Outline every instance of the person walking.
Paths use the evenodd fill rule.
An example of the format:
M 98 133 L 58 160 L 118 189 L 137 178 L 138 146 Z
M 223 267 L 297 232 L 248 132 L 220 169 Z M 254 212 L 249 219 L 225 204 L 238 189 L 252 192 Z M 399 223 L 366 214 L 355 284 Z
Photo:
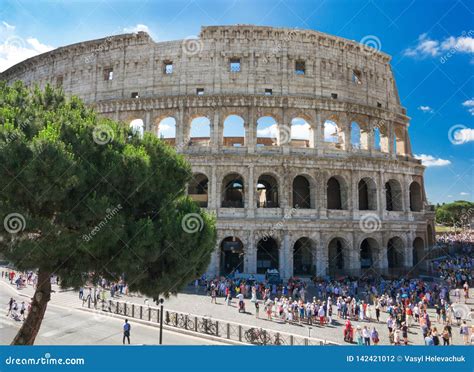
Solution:
M 374 345 L 378 345 L 379 341 L 379 337 L 378 332 L 374 326 L 371 332 L 371 338 Z
M 13 298 L 10 298 L 9 302 L 8 303 L 8 311 L 6 315 L 7 317 L 11 314 L 13 306 L 13 305 L 15 301 Z
M 368 329 L 365 325 L 362 331 L 362 335 L 364 339 L 364 343 L 366 346 L 370 346 L 370 334 Z
M 129 321 L 128 323 L 128 319 L 125 319 L 125 323 L 123 325 L 123 344 L 125 344 L 125 340 L 127 339 L 129 345 L 130 343 L 130 335 L 131 327 Z

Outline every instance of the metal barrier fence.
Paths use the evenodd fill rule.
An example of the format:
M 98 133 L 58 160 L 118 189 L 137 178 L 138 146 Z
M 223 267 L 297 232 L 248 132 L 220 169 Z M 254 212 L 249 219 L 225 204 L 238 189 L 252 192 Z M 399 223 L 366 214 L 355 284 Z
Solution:
M 304 346 L 313 345 L 338 345 L 338 344 L 321 339 L 283 332 L 255 327 L 217 320 L 204 316 L 193 315 L 169 310 L 164 310 L 163 324 L 177 328 L 234 341 L 256 345 L 300 345 Z M 144 320 L 160 324 L 160 312 L 159 308 L 149 306 L 111 300 L 102 302 L 98 301 L 95 305 L 93 301 L 88 301 L 88 308 L 93 308 L 104 311 L 109 313 L 121 315 L 136 319 Z

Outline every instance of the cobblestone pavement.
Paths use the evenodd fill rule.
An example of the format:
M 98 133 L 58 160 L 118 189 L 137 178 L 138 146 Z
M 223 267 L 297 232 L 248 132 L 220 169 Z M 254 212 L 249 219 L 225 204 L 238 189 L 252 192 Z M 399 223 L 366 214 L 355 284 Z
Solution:
M 251 326 L 258 327 L 305 336 L 309 336 L 333 342 L 344 344 L 343 340 L 342 331 L 344 321 L 337 319 L 336 313 L 332 325 L 321 326 L 312 324 L 312 326 L 283 323 L 263 319 L 264 315 L 263 306 L 260 306 L 260 319 L 255 318 L 255 306 L 246 298 L 246 313 L 239 313 L 237 301 L 233 300 L 231 306 L 227 306 L 223 298 L 218 298 L 217 304 L 210 304 L 210 297 L 206 296 L 201 293 L 193 293 L 194 289 L 188 288 L 187 292 L 166 299 L 164 305 L 166 310 L 172 310 L 194 315 L 210 316 L 215 320 L 221 320 Z M 56 291 L 52 296 L 52 303 L 73 308 L 82 307 L 82 302 L 78 297 L 78 293 L 73 291 L 60 292 L 58 286 L 52 285 Z M 388 333 L 386 325 L 387 314 L 382 313 L 380 324 L 374 321 L 366 322 L 352 322 L 354 326 L 360 325 L 362 328 L 365 324 L 370 328 L 376 325 L 380 338 L 380 344 L 389 344 Z M 154 306 L 152 299 L 139 296 L 123 296 L 115 296 L 115 300 L 124 301 L 137 304 Z M 418 325 L 414 325 L 409 328 L 409 343 L 422 345 L 424 341 Z M 432 326 L 436 326 L 440 334 L 444 325 L 436 322 L 436 315 L 434 310 L 430 308 L 429 312 L 432 322 Z M 458 345 L 463 343 L 458 327 L 453 325 L 453 342 Z M 473 294 L 474 290 L 471 288 L 469 307 L 474 308 Z M 34 292 L 32 287 L 21 290 L 30 295 Z M 473 324 L 472 319 L 468 324 Z M 374 310 L 372 316 L 376 316 Z M 107 299 L 111 298 L 108 293 Z

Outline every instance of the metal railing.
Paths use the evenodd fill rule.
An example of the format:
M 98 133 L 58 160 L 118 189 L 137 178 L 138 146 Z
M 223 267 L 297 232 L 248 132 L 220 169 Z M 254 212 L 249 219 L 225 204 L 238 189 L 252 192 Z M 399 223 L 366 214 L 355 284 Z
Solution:
M 283 332 L 255 327 L 219 320 L 212 319 L 212 317 L 195 315 L 169 310 L 164 310 L 163 324 L 176 328 L 233 341 L 256 345 L 302 345 L 306 346 L 313 345 L 339 345 L 336 343 L 321 339 Z M 111 300 L 95 302 L 89 301 L 87 305 L 89 309 L 94 308 L 108 313 L 126 316 L 130 318 L 143 320 L 159 324 L 161 315 L 159 308 L 150 306 Z

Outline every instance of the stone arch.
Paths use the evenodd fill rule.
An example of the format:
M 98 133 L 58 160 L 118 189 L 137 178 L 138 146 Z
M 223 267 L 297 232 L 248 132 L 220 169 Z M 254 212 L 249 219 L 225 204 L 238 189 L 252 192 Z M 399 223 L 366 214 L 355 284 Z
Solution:
M 423 203 L 422 190 L 420 185 L 417 181 L 413 181 L 410 185 L 409 187 L 410 201 L 410 210 L 414 212 L 419 212 L 421 211 L 423 207 Z
M 329 275 L 333 276 L 340 272 L 349 266 L 349 251 L 350 247 L 348 243 L 344 238 L 339 237 L 335 237 L 330 239 L 327 246 L 328 258 L 328 271 Z
M 337 175 L 329 178 L 327 182 L 327 188 L 326 192 L 327 196 L 327 209 L 332 209 L 336 210 L 347 209 L 348 205 L 348 189 L 347 184 L 345 180 L 342 176 Z
M 380 129 L 377 127 L 376 126 L 373 130 L 373 135 L 374 141 L 373 146 L 374 150 L 379 151 L 381 151 L 381 136 Z
M 384 120 L 378 120 L 374 126 L 374 148 L 378 150 L 382 152 L 388 153 L 389 151 L 389 128 L 387 124 Z M 378 138 L 378 140 L 379 148 L 377 149 L 376 144 L 377 146 L 377 142 L 375 142 L 375 138 L 378 133 L 379 140 Z M 377 128 L 377 134 L 375 131 Z
M 339 149 L 343 149 L 345 142 L 345 135 L 343 129 L 338 125 L 336 121 L 328 119 L 324 123 L 324 142 L 329 143 L 333 143 L 335 147 Z
M 280 136 L 279 131 L 279 126 L 277 120 L 272 116 L 262 116 L 257 120 L 256 137 L 256 142 L 257 146 L 273 146 L 277 145 Z
M 360 268 L 365 269 L 373 267 L 375 263 L 379 258 L 380 245 L 375 238 L 367 237 L 360 242 L 359 248 L 360 254 L 359 253 L 360 261 Z
M 316 184 L 313 178 L 305 174 L 300 174 L 295 176 L 292 183 L 292 207 L 299 209 L 306 209 L 315 208 L 315 200 Z
M 246 137 L 245 122 L 242 116 L 231 114 L 226 116 L 223 122 L 223 145 L 230 147 L 240 147 L 246 145 Z
M 402 196 L 402 190 L 401 185 L 399 181 L 395 179 L 389 179 L 385 184 L 385 188 L 386 210 L 389 211 L 403 211 Z
M 304 147 L 302 148 L 314 147 L 313 140 L 314 136 L 313 135 L 313 129 L 311 125 L 305 118 L 299 116 L 292 119 L 290 123 L 291 123 L 291 146 L 294 147 Z
M 405 252 L 403 240 L 397 236 L 389 239 L 387 245 L 387 260 L 389 269 L 398 268 L 404 267 Z
M 228 173 L 223 179 L 221 194 L 222 201 L 221 205 L 225 208 L 244 208 L 245 200 L 245 191 L 244 180 L 242 176 L 238 173 Z
M 176 132 L 177 124 L 176 119 L 172 116 L 166 116 L 158 118 L 155 122 L 154 129 L 156 136 L 161 139 L 170 144 L 174 145 L 176 142 Z
M 294 243 L 293 248 L 293 276 L 305 276 L 314 275 L 316 271 L 315 263 L 316 253 L 316 243 L 311 239 L 307 237 L 301 237 Z
M 132 133 L 137 135 L 141 138 L 143 138 L 145 129 L 144 122 L 142 119 L 134 119 L 130 121 L 129 126 L 132 132 Z
M 362 148 L 361 143 L 361 128 L 359 124 L 355 121 L 352 121 L 351 126 L 351 142 L 352 148 L 356 149 L 360 149 Z
M 279 195 L 278 178 L 270 173 L 263 173 L 258 177 L 257 184 L 257 208 L 279 208 Z
M 190 145 L 210 146 L 211 130 L 211 121 L 205 116 L 198 116 L 193 118 L 190 122 L 190 130 L 189 135 Z
M 220 247 L 220 275 L 228 276 L 231 275 L 244 272 L 244 245 L 240 239 L 234 236 L 229 236 L 221 240 Z
M 257 244 L 257 274 L 264 274 L 270 269 L 275 269 L 279 270 L 279 245 L 277 240 L 272 237 L 265 236 L 259 240 Z
M 412 247 L 413 249 L 413 267 L 414 267 L 419 264 L 424 260 L 424 255 L 425 257 L 424 250 L 425 248 L 423 239 L 420 237 L 416 237 L 413 241 Z
M 188 184 L 188 194 L 195 202 L 199 204 L 200 207 L 207 208 L 208 206 L 208 188 L 209 182 L 208 178 L 205 174 L 201 173 L 194 173 L 191 180 Z
M 372 178 L 368 177 L 364 177 L 359 181 L 358 186 L 358 206 L 359 210 L 377 210 L 377 187 L 375 182 Z

